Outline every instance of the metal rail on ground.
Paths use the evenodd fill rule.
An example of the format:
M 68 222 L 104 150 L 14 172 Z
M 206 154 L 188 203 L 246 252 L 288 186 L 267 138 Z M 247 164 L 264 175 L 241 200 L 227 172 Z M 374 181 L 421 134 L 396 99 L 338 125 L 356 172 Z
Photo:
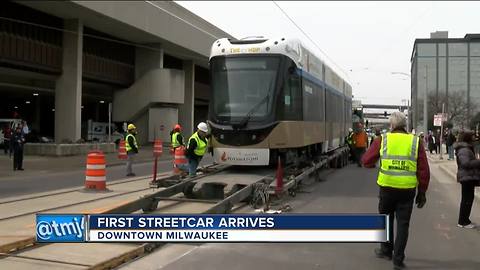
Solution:
M 224 170 L 229 166 L 218 166 L 216 171 L 179 182 L 162 190 L 103 212 L 105 214 L 112 214 L 133 213 L 141 211 L 145 213 L 155 212 L 162 213 L 162 209 L 166 209 L 170 206 L 164 207 L 159 207 L 160 202 L 174 203 L 190 209 L 189 205 L 208 205 L 205 210 L 198 211 L 199 213 L 212 214 L 222 214 L 231 212 L 234 207 L 242 203 L 246 204 L 247 199 L 251 199 L 255 192 L 260 192 L 269 193 L 268 187 L 274 179 L 271 174 L 266 175 L 255 182 L 247 185 L 235 185 L 230 192 L 220 199 L 178 197 L 177 195 L 182 193 L 186 195 L 191 185 L 202 178 L 212 175 Z M 325 156 L 315 161 L 312 161 L 310 165 L 300 169 L 285 168 L 294 172 L 291 176 L 287 178 L 283 191 L 289 193 L 294 197 L 294 192 L 305 178 L 313 175 L 317 177 L 316 173 L 323 168 L 340 168 L 347 164 L 347 152 L 346 148 L 341 148 L 332 152 L 329 156 Z M 130 249 L 117 255 L 112 256 L 103 261 L 89 264 L 80 263 L 82 267 L 95 270 L 112 269 L 132 260 L 146 255 L 156 249 L 164 245 L 166 243 L 145 243 L 135 245 Z M 18 251 L 30 246 L 26 251 L 56 244 L 36 244 L 34 239 L 30 242 L 23 240 L 23 247 L 17 248 L 17 253 L 12 250 L 4 251 L 0 250 L 4 257 L 15 257 L 25 259 L 42 260 L 42 258 L 34 257 L 30 257 Z M 68 261 L 50 259 L 45 259 L 46 262 L 64 264 L 68 264 Z M 269 204 L 268 194 L 263 194 L 265 199 L 264 203 Z M 71 265 L 80 266 L 78 262 Z M 266 188 L 258 188 L 259 184 Z M 107 248 L 108 244 L 103 245 Z

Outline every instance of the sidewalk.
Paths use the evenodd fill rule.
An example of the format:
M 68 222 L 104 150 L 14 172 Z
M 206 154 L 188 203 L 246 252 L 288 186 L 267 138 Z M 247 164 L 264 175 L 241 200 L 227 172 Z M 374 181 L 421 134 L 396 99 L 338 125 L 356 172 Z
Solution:
M 427 153 L 427 157 L 429 161 L 430 165 L 430 168 L 432 171 L 432 166 L 433 164 L 437 165 L 440 170 L 449 177 L 452 182 L 457 182 L 457 167 L 456 160 L 447 160 L 448 156 L 448 155 L 443 154 L 443 160 L 440 159 L 440 155 Z M 475 196 L 477 200 L 480 200 L 480 195 L 477 191 L 475 195 Z
M 427 157 L 429 161 L 429 163 L 433 163 L 438 165 L 441 170 L 456 181 L 457 166 L 455 158 L 454 160 L 448 160 L 448 155 L 444 154 L 442 155 L 444 159 L 440 159 L 440 155 L 438 154 L 431 154 L 427 151 Z
M 23 166 L 26 170 L 22 172 L 22 176 L 35 175 L 46 173 L 82 170 L 86 169 L 86 161 L 87 155 L 78 155 L 76 156 L 57 157 L 45 156 L 24 156 Z M 0 179 L 3 177 L 8 177 L 15 176 L 15 172 L 13 170 L 13 155 L 11 159 L 7 154 L 5 156 L 2 150 L 0 153 Z M 135 163 L 142 163 L 152 161 L 154 160 L 153 153 L 153 146 L 145 146 L 140 149 L 139 153 L 136 157 Z M 117 158 L 117 153 L 110 153 L 105 155 L 106 163 L 107 167 L 116 166 L 125 164 L 125 161 Z M 162 156 L 158 160 L 169 160 L 174 158 L 169 153 L 169 147 L 164 147 Z

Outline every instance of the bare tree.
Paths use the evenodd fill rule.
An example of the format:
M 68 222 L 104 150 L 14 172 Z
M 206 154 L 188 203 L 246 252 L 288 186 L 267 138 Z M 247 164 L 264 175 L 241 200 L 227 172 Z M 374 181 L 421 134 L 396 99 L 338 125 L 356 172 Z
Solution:
M 428 125 L 433 127 L 433 116 L 438 113 L 442 113 L 442 104 L 445 104 L 446 113 L 448 114 L 447 122 L 451 124 L 455 127 L 464 128 L 469 126 L 468 111 L 468 105 L 466 93 L 462 91 L 449 91 L 448 97 L 444 94 L 438 94 L 438 98 L 435 93 L 430 93 L 428 97 L 428 105 L 429 123 L 432 123 L 432 125 Z M 473 101 L 470 101 L 470 108 L 474 108 L 476 106 Z

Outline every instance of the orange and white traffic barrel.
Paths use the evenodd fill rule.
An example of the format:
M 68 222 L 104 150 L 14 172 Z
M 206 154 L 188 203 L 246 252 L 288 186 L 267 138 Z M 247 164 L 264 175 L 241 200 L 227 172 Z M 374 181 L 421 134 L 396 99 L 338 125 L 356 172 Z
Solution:
M 188 163 L 185 155 L 185 148 L 184 146 L 180 146 L 175 149 L 174 156 L 174 173 L 177 174 L 181 172 L 181 171 L 178 167 L 179 165 Z
M 96 151 L 90 151 L 87 157 L 86 173 L 85 186 L 86 189 L 105 190 L 106 188 L 106 169 L 105 156 L 102 151 L 94 150 Z
M 118 158 L 122 160 L 126 160 L 127 159 L 127 155 L 126 146 L 125 140 L 121 139 L 123 140 L 120 140 L 119 144 L 118 153 Z
M 154 157 L 158 157 L 162 155 L 163 149 L 162 141 L 159 139 L 155 139 L 154 144 L 153 153 Z

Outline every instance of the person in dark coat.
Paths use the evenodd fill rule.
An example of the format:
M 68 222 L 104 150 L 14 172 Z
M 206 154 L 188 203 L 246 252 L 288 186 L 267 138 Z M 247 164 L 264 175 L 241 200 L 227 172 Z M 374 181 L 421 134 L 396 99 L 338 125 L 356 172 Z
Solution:
M 472 143 L 473 139 L 473 132 L 469 131 L 462 131 L 459 135 L 458 142 L 454 144 L 456 154 L 458 170 L 457 171 L 457 180 L 461 185 L 461 189 L 462 193 L 459 214 L 458 227 L 471 229 L 475 228 L 475 224 L 471 222 L 470 217 L 472 207 L 474 198 L 475 186 L 480 185 L 480 160 L 475 158 L 474 151 Z
M 11 143 L 12 131 L 9 125 L 7 124 L 6 124 L 3 129 L 4 139 L 4 151 L 5 155 L 9 154 L 11 158 L 12 149 L 11 148 Z
M 430 152 L 430 154 L 433 154 L 433 151 L 437 151 L 436 144 L 436 139 L 431 130 L 429 130 L 428 133 L 428 149 Z
M 440 146 L 441 148 L 440 141 L 440 130 L 437 130 L 434 136 L 435 136 L 435 148 L 436 154 L 439 154 L 440 152 Z
M 448 155 L 449 156 L 448 160 L 453 160 L 454 158 L 454 153 L 453 144 L 455 143 L 456 139 L 456 138 L 453 133 L 451 129 L 449 129 L 446 138 L 446 143 Z
M 13 170 L 24 170 L 23 167 L 23 147 L 25 142 L 25 138 L 22 132 L 22 126 L 18 125 L 16 128 L 15 132 L 12 137 L 13 149 L 14 156 L 13 159 Z

